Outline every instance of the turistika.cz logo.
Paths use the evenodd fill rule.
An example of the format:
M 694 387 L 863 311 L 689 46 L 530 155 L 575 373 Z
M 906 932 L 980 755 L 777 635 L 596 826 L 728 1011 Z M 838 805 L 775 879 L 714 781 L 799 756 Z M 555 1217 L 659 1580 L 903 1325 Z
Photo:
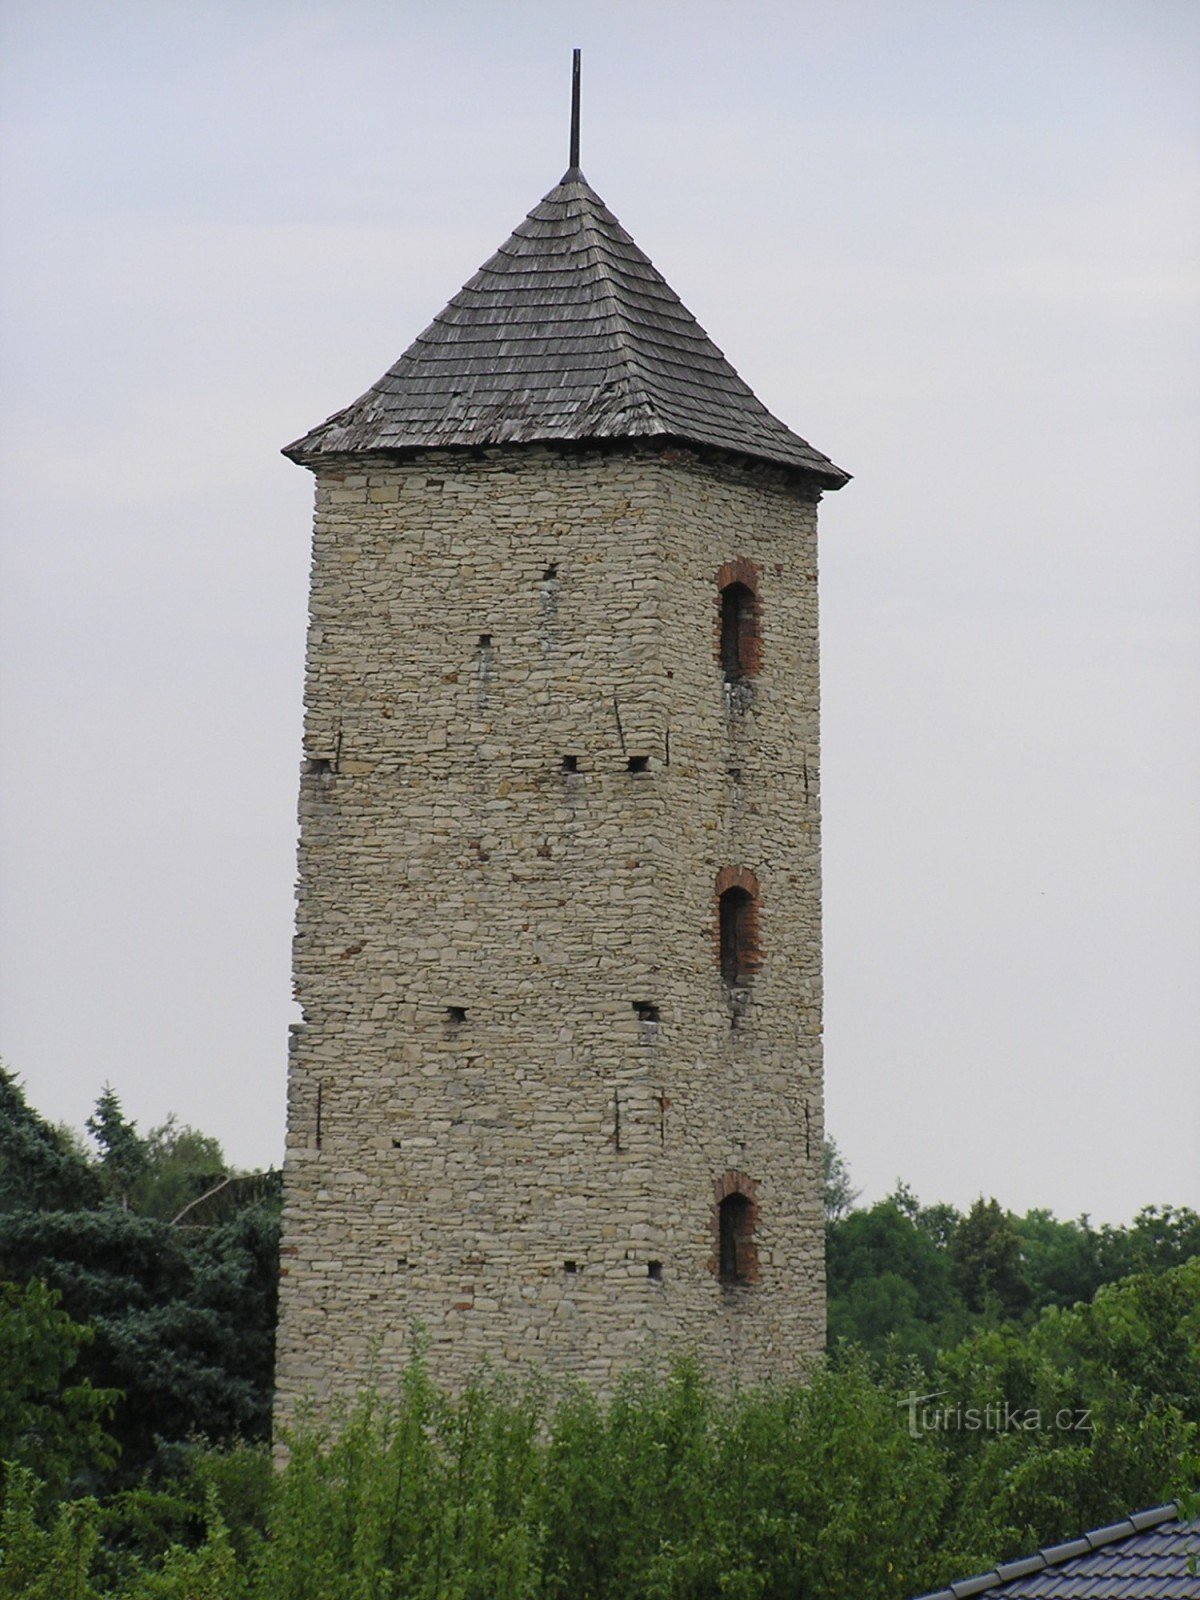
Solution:
M 986 1432 L 990 1433 L 1059 1431 L 1092 1432 L 1091 1408 L 1059 1408 L 1052 1412 L 1036 1407 L 1017 1406 L 1006 1400 L 979 1406 L 968 1406 L 961 1404 L 938 1404 L 950 1391 L 942 1390 L 923 1395 L 912 1393 L 899 1399 L 897 1405 L 908 1410 L 908 1432 L 914 1439 L 931 1432 Z

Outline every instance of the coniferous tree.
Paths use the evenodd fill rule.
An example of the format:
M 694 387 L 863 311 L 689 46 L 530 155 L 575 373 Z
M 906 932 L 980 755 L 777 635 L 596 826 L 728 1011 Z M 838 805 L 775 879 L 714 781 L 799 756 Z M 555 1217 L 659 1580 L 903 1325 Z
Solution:
M 100 1150 L 102 1176 L 109 1193 L 125 1210 L 129 1209 L 134 1189 L 148 1168 L 149 1156 L 145 1141 L 137 1135 L 136 1124 L 126 1119 L 119 1098 L 111 1085 L 106 1083 L 98 1100 L 93 1115 L 86 1121 L 86 1128 L 95 1140 Z
M 124 1114 L 116 1092 L 107 1085 L 88 1124 L 101 1154 L 94 1164 L 27 1107 L 14 1078 L 0 1077 L 0 1278 L 25 1286 L 41 1278 L 61 1300 L 62 1314 L 90 1330 L 77 1355 L 77 1372 L 96 1389 L 121 1391 L 109 1429 L 122 1452 L 107 1482 L 132 1481 L 148 1467 L 167 1470 L 189 1439 L 265 1438 L 269 1431 L 278 1268 L 278 1175 L 229 1176 L 216 1142 L 170 1119 L 144 1139 Z M 191 1204 L 226 1178 L 220 1206 Z M 171 1218 L 188 1206 L 200 1225 L 173 1226 Z M 20 1349 L 4 1352 L 20 1363 Z
M 18 1209 L 70 1210 L 99 1204 L 103 1191 L 99 1175 L 65 1133 L 52 1127 L 28 1107 L 16 1076 L 0 1063 L 0 1213 Z

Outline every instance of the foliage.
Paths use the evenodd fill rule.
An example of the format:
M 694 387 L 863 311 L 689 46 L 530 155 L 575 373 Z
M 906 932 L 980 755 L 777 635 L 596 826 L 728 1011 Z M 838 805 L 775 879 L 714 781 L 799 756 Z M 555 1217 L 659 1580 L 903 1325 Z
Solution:
M 964 1217 L 950 1204 L 923 1206 L 905 1185 L 898 1184 L 892 1195 L 870 1207 L 827 1216 L 826 1235 L 829 1340 L 831 1348 L 854 1342 L 881 1359 L 889 1350 L 916 1359 L 931 1374 L 938 1351 L 954 1345 L 972 1329 L 1006 1322 L 1029 1328 L 1047 1307 L 1065 1308 L 1090 1301 L 1102 1286 L 1135 1273 L 1161 1274 L 1200 1255 L 1200 1216 L 1187 1208 L 1144 1208 L 1129 1227 L 1093 1228 L 1087 1217 L 1064 1223 L 1042 1208 L 1020 1217 L 1003 1210 L 996 1200 L 979 1198 Z
M 579 1387 L 550 1405 L 542 1392 L 480 1382 L 455 1400 L 434 1389 L 419 1361 L 410 1368 L 393 1402 L 366 1393 L 331 1426 L 308 1422 L 290 1436 L 287 1468 L 257 1478 L 258 1517 L 231 1517 L 227 1494 L 211 1477 L 205 1485 L 202 1519 L 164 1547 L 156 1529 L 117 1564 L 91 1559 L 86 1593 L 132 1600 L 328 1600 L 441 1600 L 442 1596 L 563 1597 L 585 1594 L 597 1600 L 656 1600 L 668 1596 L 730 1596 L 756 1600 L 799 1593 L 822 1600 L 852 1592 L 866 1600 L 901 1600 L 929 1579 L 944 1493 L 938 1456 L 899 1427 L 893 1395 L 858 1357 L 839 1370 L 823 1366 L 806 1386 L 793 1384 L 737 1396 L 721 1393 L 690 1363 L 661 1376 L 633 1374 L 607 1405 Z
M 980 1197 L 949 1238 L 948 1246 L 955 1284 L 969 1310 L 982 1313 L 994 1302 L 1004 1316 L 1018 1316 L 1031 1302 L 1031 1290 L 1024 1269 L 1021 1237 L 1014 1218 L 1003 1210 L 994 1198 L 985 1201 Z
M 136 1488 L 97 1508 L 39 1518 L 25 1479 L 15 1473 L 0 1541 L 0 1597 L 8 1574 L 38 1571 L 34 1556 L 55 1566 L 61 1593 L 108 1600 L 440 1600 L 440 1596 L 610 1600 L 793 1600 L 899 1600 L 1168 1497 L 1198 1480 L 1197 1411 L 1200 1407 L 1200 1262 L 1105 1288 L 1090 1307 L 1050 1308 L 1027 1333 L 1008 1323 L 979 1329 L 939 1361 L 935 1380 L 946 1417 L 938 1424 L 905 1402 L 919 1374 L 894 1360 L 880 1368 L 853 1349 L 818 1365 L 805 1381 L 734 1393 L 715 1385 L 692 1363 L 627 1376 L 607 1402 L 580 1385 L 557 1396 L 482 1379 L 455 1399 L 435 1388 L 417 1359 L 390 1400 L 368 1391 L 325 1423 L 309 1417 L 287 1438 L 288 1465 L 275 1475 L 264 1449 L 194 1450 L 187 1475 L 169 1489 Z M 990 1412 L 986 1426 L 969 1426 L 971 1411 Z
M 109 1206 L 91 1212 L 10 1214 L 0 1234 L 0 1274 L 21 1281 L 41 1271 L 73 1318 L 91 1324 L 95 1337 L 80 1357 L 80 1368 L 95 1385 L 124 1391 L 111 1428 L 122 1448 L 122 1472 L 125 1479 L 170 1458 L 170 1443 L 203 1434 L 214 1440 L 268 1436 L 277 1274 L 277 1224 L 260 1209 L 250 1209 L 219 1227 L 192 1233 Z
M 36 1278 L 22 1285 L 0 1281 L 0 1367 L 5 1377 L 0 1389 L 0 1479 L 13 1464 L 30 1469 L 54 1492 L 60 1492 L 78 1472 L 110 1464 L 115 1455 L 114 1441 L 104 1432 L 104 1422 L 111 1414 L 118 1396 L 115 1390 L 94 1388 L 88 1380 L 67 1381 L 93 1333 L 59 1309 L 59 1296 Z
M 1138 1213 L 1130 1230 L 1106 1227 L 1102 1230 L 1098 1247 L 1106 1283 L 1135 1273 L 1163 1271 L 1200 1255 L 1200 1215 L 1189 1208 L 1147 1206 Z
M 202 1435 L 215 1441 L 267 1437 L 269 1432 L 278 1270 L 278 1183 L 272 1174 L 226 1184 L 220 1206 L 191 1206 L 188 1219 L 203 1216 L 208 1226 L 172 1226 L 169 1220 L 224 1171 L 218 1143 L 170 1119 L 144 1139 L 125 1117 L 116 1093 L 107 1085 L 89 1125 L 101 1154 L 94 1166 L 27 1108 L 14 1079 L 0 1073 L 0 1150 L 7 1158 L 0 1180 L 0 1258 L 0 1276 L 22 1285 L 39 1278 L 60 1296 L 63 1313 L 91 1330 L 77 1357 L 79 1376 L 97 1389 L 122 1391 L 110 1428 L 122 1454 L 96 1487 L 113 1488 L 132 1483 L 148 1468 L 170 1474 L 188 1440 Z M 22 1193 L 41 1203 L 19 1203 Z
M 1040 1308 L 1053 1305 L 1063 1307 L 1090 1300 L 1107 1277 L 1100 1253 L 1101 1236 L 1091 1226 L 1087 1216 L 1074 1223 L 1061 1223 L 1049 1210 L 1033 1209 L 1019 1223 L 1025 1272 L 1033 1303 Z
M 1043 1317 L 1030 1334 L 1030 1344 L 1055 1365 L 1087 1374 L 1101 1374 L 1144 1409 L 1156 1402 L 1175 1409 L 1189 1422 L 1200 1425 L 1200 1258 L 1194 1257 L 1162 1273 L 1143 1273 L 1100 1288 L 1092 1304 Z
M 15 1209 L 75 1209 L 98 1204 L 102 1191 L 99 1176 L 65 1133 L 48 1125 L 28 1107 L 16 1077 L 0 1064 L 0 1215 Z
M 107 1194 L 123 1208 L 170 1223 L 230 1177 L 218 1140 L 178 1121 L 174 1114 L 143 1137 L 137 1133 L 136 1124 L 126 1119 L 119 1099 L 111 1085 L 106 1084 L 87 1126 L 100 1151 L 100 1173 Z
M 851 1210 L 861 1191 L 853 1188 L 847 1163 L 833 1138 L 826 1138 L 823 1145 L 824 1196 L 824 1214 L 827 1222 L 839 1221 Z
M 146 1138 L 146 1172 L 134 1191 L 134 1206 L 141 1214 L 171 1221 L 229 1176 L 220 1144 L 216 1139 L 178 1121 L 172 1113 L 164 1123 L 150 1131 Z
M 135 1124 L 126 1119 L 118 1097 L 110 1084 L 105 1084 L 94 1113 L 87 1121 L 86 1127 L 100 1149 L 102 1178 L 107 1192 L 125 1209 L 129 1209 L 133 1191 L 146 1172 L 149 1159 L 145 1141 L 138 1136 Z
M 43 1491 L 34 1474 L 25 1468 L 15 1468 L 7 1476 L 3 1506 L 0 1510 L 0 1600 L 102 1600 L 90 1579 L 99 1541 L 98 1508 L 94 1500 L 70 1501 L 56 1505 L 46 1525 L 39 1520 L 38 1510 Z
M 107 1087 L 93 1117 L 94 1161 L 28 1111 L 13 1078 L 0 1072 L 0 1278 L 0 1337 L 16 1380 L 0 1398 L 0 1452 L 13 1457 L 0 1524 L 0 1595 L 88 1600 L 384 1600 L 411 1596 L 746 1600 L 793 1596 L 897 1600 L 1166 1497 L 1200 1480 L 1200 1218 L 1186 1210 L 1146 1208 L 1128 1230 L 1060 1222 L 1044 1210 L 1017 1217 L 981 1197 L 965 1216 L 949 1205 L 923 1206 L 907 1187 L 862 1210 L 836 1146 L 828 1147 L 826 1192 L 831 1356 L 799 1383 L 730 1394 L 689 1364 L 628 1376 L 607 1401 L 580 1387 L 554 1396 L 483 1379 L 455 1399 L 435 1389 L 419 1359 L 390 1399 L 366 1393 L 325 1424 L 310 1418 L 289 1438 L 287 1470 L 274 1474 L 265 1446 L 269 1421 L 278 1258 L 278 1197 L 274 1178 L 229 1175 L 216 1142 L 172 1119 L 142 1137 Z M 124 1454 L 107 1472 L 104 1418 L 123 1389 L 109 1428 Z M 92 1485 L 99 1500 L 53 1500 Z
M 940 1358 L 934 1382 L 963 1412 L 992 1410 L 989 1427 L 946 1427 L 940 1434 L 959 1491 L 956 1520 L 967 1532 L 992 1541 L 1000 1557 L 1015 1555 L 1037 1543 L 1064 1539 L 1170 1497 L 1200 1480 L 1200 1259 L 1158 1274 L 1147 1273 L 1100 1289 L 1092 1305 L 1048 1309 L 1028 1332 L 1010 1325 L 982 1329 Z
M 831 1348 L 843 1342 L 857 1343 L 880 1358 L 892 1347 L 930 1367 L 939 1348 L 966 1333 L 970 1320 L 955 1284 L 952 1258 L 938 1237 L 945 1220 L 939 1217 L 927 1222 L 904 1191 L 867 1209 L 853 1211 L 839 1224 L 827 1230 L 828 1323 Z

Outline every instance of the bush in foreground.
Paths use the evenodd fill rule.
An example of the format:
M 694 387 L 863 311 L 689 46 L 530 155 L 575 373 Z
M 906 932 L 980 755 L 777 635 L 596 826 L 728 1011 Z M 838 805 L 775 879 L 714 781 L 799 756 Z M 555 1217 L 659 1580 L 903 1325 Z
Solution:
M 808 1381 L 728 1394 L 689 1363 L 629 1376 L 607 1402 L 578 1387 L 558 1394 L 483 1380 L 455 1399 L 436 1389 L 418 1358 L 392 1399 L 368 1392 L 329 1423 L 310 1418 L 288 1438 L 288 1465 L 274 1474 L 263 1447 L 193 1451 L 188 1471 L 174 1485 L 147 1485 L 103 1501 L 69 1501 L 47 1511 L 28 1472 L 12 1470 L 0 1533 L 0 1600 L 415 1600 L 844 1600 L 899 1600 L 1176 1494 L 1200 1482 L 1200 1262 L 1106 1287 L 1091 1305 L 1046 1312 L 1031 1331 L 985 1327 L 941 1358 L 931 1383 L 914 1363 L 878 1364 L 854 1349 L 816 1367 Z

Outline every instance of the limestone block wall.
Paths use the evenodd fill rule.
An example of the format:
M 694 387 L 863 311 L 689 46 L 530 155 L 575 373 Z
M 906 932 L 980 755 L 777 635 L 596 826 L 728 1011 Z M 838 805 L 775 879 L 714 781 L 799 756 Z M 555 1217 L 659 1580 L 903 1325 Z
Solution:
M 748 1380 L 795 1371 L 824 1341 L 816 493 L 782 472 L 664 448 L 602 450 L 525 447 L 324 466 L 318 474 L 307 676 L 295 981 L 305 1020 L 292 1036 L 278 1384 L 282 1419 L 306 1392 L 322 1403 L 373 1375 L 384 1383 L 406 1362 L 414 1322 L 426 1328 L 435 1375 L 457 1384 L 486 1359 L 584 1376 L 603 1389 L 621 1368 L 657 1351 L 695 1350 L 715 1372 Z M 719 969 L 718 895 L 734 879 L 755 885 L 757 961 L 751 982 L 732 990 Z M 720 586 L 735 570 L 756 592 L 755 672 L 728 685 L 719 657 Z M 720 1282 L 719 1202 L 734 1191 L 752 1208 L 754 1282 Z

